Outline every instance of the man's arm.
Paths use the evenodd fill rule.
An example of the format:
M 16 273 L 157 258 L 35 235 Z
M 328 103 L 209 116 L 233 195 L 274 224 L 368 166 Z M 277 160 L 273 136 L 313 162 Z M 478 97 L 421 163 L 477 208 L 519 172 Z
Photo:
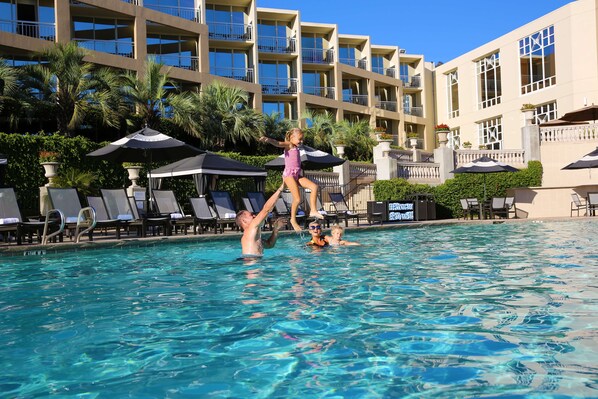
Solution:
M 274 224 L 273 226 L 273 230 L 269 238 L 268 239 L 263 241 L 263 246 L 265 249 L 269 249 L 274 247 L 278 237 L 278 232 L 281 227 L 287 223 L 282 219 L 277 219 Z
M 284 182 L 268 200 L 267 200 L 262 209 L 254 218 L 249 226 L 254 228 L 261 225 L 262 222 L 267 218 L 269 214 L 275 206 L 277 200 L 284 186 Z

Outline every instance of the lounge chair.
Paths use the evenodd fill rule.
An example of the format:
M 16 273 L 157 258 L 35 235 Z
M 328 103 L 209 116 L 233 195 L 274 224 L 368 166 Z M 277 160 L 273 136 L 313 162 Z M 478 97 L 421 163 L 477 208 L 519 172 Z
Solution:
M 230 223 L 235 230 L 237 227 L 235 221 L 236 216 L 237 212 L 229 192 L 225 191 L 211 191 L 210 193 L 218 219 L 219 223 L 223 226 Z
M 266 199 L 263 192 L 246 192 L 247 199 L 252 210 L 249 210 L 255 214 L 259 213 L 264 207 L 266 203 Z M 273 214 L 274 213 L 270 212 L 266 220 L 268 224 L 269 229 L 272 230 L 272 224 Z M 243 200 L 245 205 L 245 197 Z M 244 205 L 248 211 L 247 206 Z
M 69 237 L 77 243 L 84 234 L 88 234 L 89 240 L 93 242 L 93 231 L 96 226 L 97 222 L 95 211 L 90 207 L 83 207 L 79 198 L 78 191 L 74 188 L 64 188 L 48 187 L 47 192 L 50 208 L 46 216 L 46 220 L 49 220 L 54 212 L 59 212 L 63 221 L 61 224 L 67 230 Z M 46 228 L 41 242 L 45 244 L 48 237 Z M 62 230 L 53 234 L 61 234 Z
M 114 227 L 116 239 L 120 239 L 120 231 L 122 222 L 118 219 L 112 219 L 108 216 L 108 212 L 105 205 L 103 198 L 94 196 L 88 196 L 87 199 L 88 205 L 94 209 L 96 216 L 97 223 L 96 224 L 96 228 L 103 228 L 105 232 L 111 227 Z
M 462 211 L 464 219 L 467 219 L 469 216 L 472 220 L 473 218 L 473 216 L 470 209 L 467 199 L 463 198 L 464 199 L 460 199 L 460 203 L 462 208 Z
M 508 219 L 510 214 L 513 214 L 513 218 L 517 218 L 517 211 L 515 203 L 515 197 L 511 196 L 505 198 L 505 206 L 507 210 L 507 217 Z
M 220 222 L 213 208 L 209 204 L 207 199 L 204 195 L 199 197 L 189 199 L 194 216 L 194 234 L 196 233 L 198 226 L 202 234 L 205 227 L 209 228 L 214 227 L 214 233 L 218 233 L 218 227 L 220 227 L 220 231 L 223 232 L 223 225 L 225 224 Z
M 156 235 L 156 228 L 161 228 L 167 236 L 171 235 L 172 225 L 169 217 L 141 217 L 138 212 L 134 199 L 128 197 L 124 189 L 101 189 L 101 193 L 110 219 L 117 219 L 126 222 L 127 228 L 136 227 L 139 236 L 146 237 L 148 228 L 152 227 L 152 233 Z
M 187 216 L 178 202 L 172 190 L 152 190 L 152 193 L 158 214 L 162 216 L 166 216 L 170 217 L 175 233 L 176 233 L 178 226 L 182 227 L 184 234 L 187 235 L 187 226 L 194 226 L 194 218 L 191 216 Z
M 579 214 L 580 210 L 584 210 L 584 215 L 587 215 L 588 208 L 588 204 L 585 200 L 580 198 L 578 194 L 574 193 L 571 194 L 572 202 L 571 200 L 570 214 L 571 218 L 574 211 L 577 213 L 577 216 L 581 215 Z
M 587 194 L 587 209 L 588 215 L 592 216 L 596 216 L 596 211 L 598 208 L 598 192 L 590 192 L 588 193 Z
M 288 215 L 290 218 L 290 211 L 292 208 L 293 197 L 290 191 L 283 191 L 280 195 L 286 206 L 288 210 Z M 303 224 L 304 228 L 306 228 L 308 223 L 306 216 L 306 213 L 300 204 L 297 209 L 296 219 L 299 224 Z
M 473 219 L 474 214 L 477 214 L 479 219 L 483 218 L 482 217 L 482 208 L 477 198 L 475 198 L 471 197 L 466 199 L 469 208 L 470 214 L 471 219 Z
M 347 228 L 349 219 L 355 219 L 359 227 L 359 220 L 361 216 L 358 212 L 349 209 L 348 205 L 342 193 L 338 192 L 336 193 L 329 193 L 330 199 L 335 210 L 335 212 L 338 217 L 342 217 L 345 221 L 345 225 Z
M 10 233 L 14 232 L 16 239 L 18 245 L 22 244 L 22 239 L 27 233 L 31 244 L 33 232 L 37 234 L 38 243 L 41 242 L 44 222 L 34 221 L 27 221 L 23 219 L 17 201 L 15 193 L 13 188 L 0 188 L 0 230 L 3 234 L 4 241 L 8 242 Z
M 490 203 L 489 211 L 490 213 L 490 218 L 494 219 L 495 216 L 504 216 L 506 219 L 508 216 L 508 210 L 506 206 L 506 197 L 493 197 Z

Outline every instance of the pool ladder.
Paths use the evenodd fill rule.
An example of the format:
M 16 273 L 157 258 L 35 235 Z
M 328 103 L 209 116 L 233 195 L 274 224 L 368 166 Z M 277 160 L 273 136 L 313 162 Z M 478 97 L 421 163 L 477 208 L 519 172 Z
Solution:
M 42 245 L 46 245 L 49 239 L 63 233 L 67 223 L 66 217 L 62 211 L 58 209 L 51 209 L 46 214 L 42 238 Z M 94 229 L 97 223 L 95 210 L 91 207 L 85 207 L 80 210 L 77 217 L 75 232 L 75 243 L 79 243 L 80 237 Z M 49 227 L 52 215 L 57 215 L 60 220 L 59 230 L 49 233 Z M 81 227 L 84 229 L 80 231 Z

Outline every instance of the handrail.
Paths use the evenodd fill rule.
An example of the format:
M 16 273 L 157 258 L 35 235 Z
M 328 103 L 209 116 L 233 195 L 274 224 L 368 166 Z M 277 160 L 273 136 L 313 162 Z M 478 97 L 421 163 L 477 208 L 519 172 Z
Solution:
M 42 238 L 42 245 L 47 245 L 48 239 L 53 237 L 63 232 L 65 225 L 65 216 L 60 210 L 56 209 L 52 209 L 47 211 L 45 220 L 44 224 L 44 228 Z M 49 219 L 51 214 L 58 213 L 61 222 L 58 230 L 48 235 Z
M 95 210 L 91 207 L 85 207 L 80 210 L 78 214 L 76 227 L 75 232 L 75 243 L 79 242 L 81 236 L 89 232 L 95 228 L 97 222 L 96 218 L 96 214 Z M 83 231 L 79 232 L 81 225 L 82 220 L 87 221 L 87 218 L 82 219 L 85 212 L 89 212 L 91 221 L 89 227 L 85 228 Z

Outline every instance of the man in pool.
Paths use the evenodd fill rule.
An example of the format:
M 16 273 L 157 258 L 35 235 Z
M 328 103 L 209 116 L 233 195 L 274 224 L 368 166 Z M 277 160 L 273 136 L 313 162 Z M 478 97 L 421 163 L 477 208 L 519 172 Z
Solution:
M 284 186 L 284 182 L 266 202 L 263 208 L 258 214 L 254 216 L 248 210 L 239 211 L 236 216 L 236 223 L 243 231 L 243 235 L 241 239 L 242 253 L 241 258 L 249 258 L 262 257 L 264 249 L 269 249 L 274 247 L 278 236 L 278 231 L 286 222 L 281 219 L 276 220 L 272 227 L 272 233 L 268 239 L 264 240 L 261 237 L 261 229 L 265 220 L 274 207 L 276 202 L 280 195 Z

